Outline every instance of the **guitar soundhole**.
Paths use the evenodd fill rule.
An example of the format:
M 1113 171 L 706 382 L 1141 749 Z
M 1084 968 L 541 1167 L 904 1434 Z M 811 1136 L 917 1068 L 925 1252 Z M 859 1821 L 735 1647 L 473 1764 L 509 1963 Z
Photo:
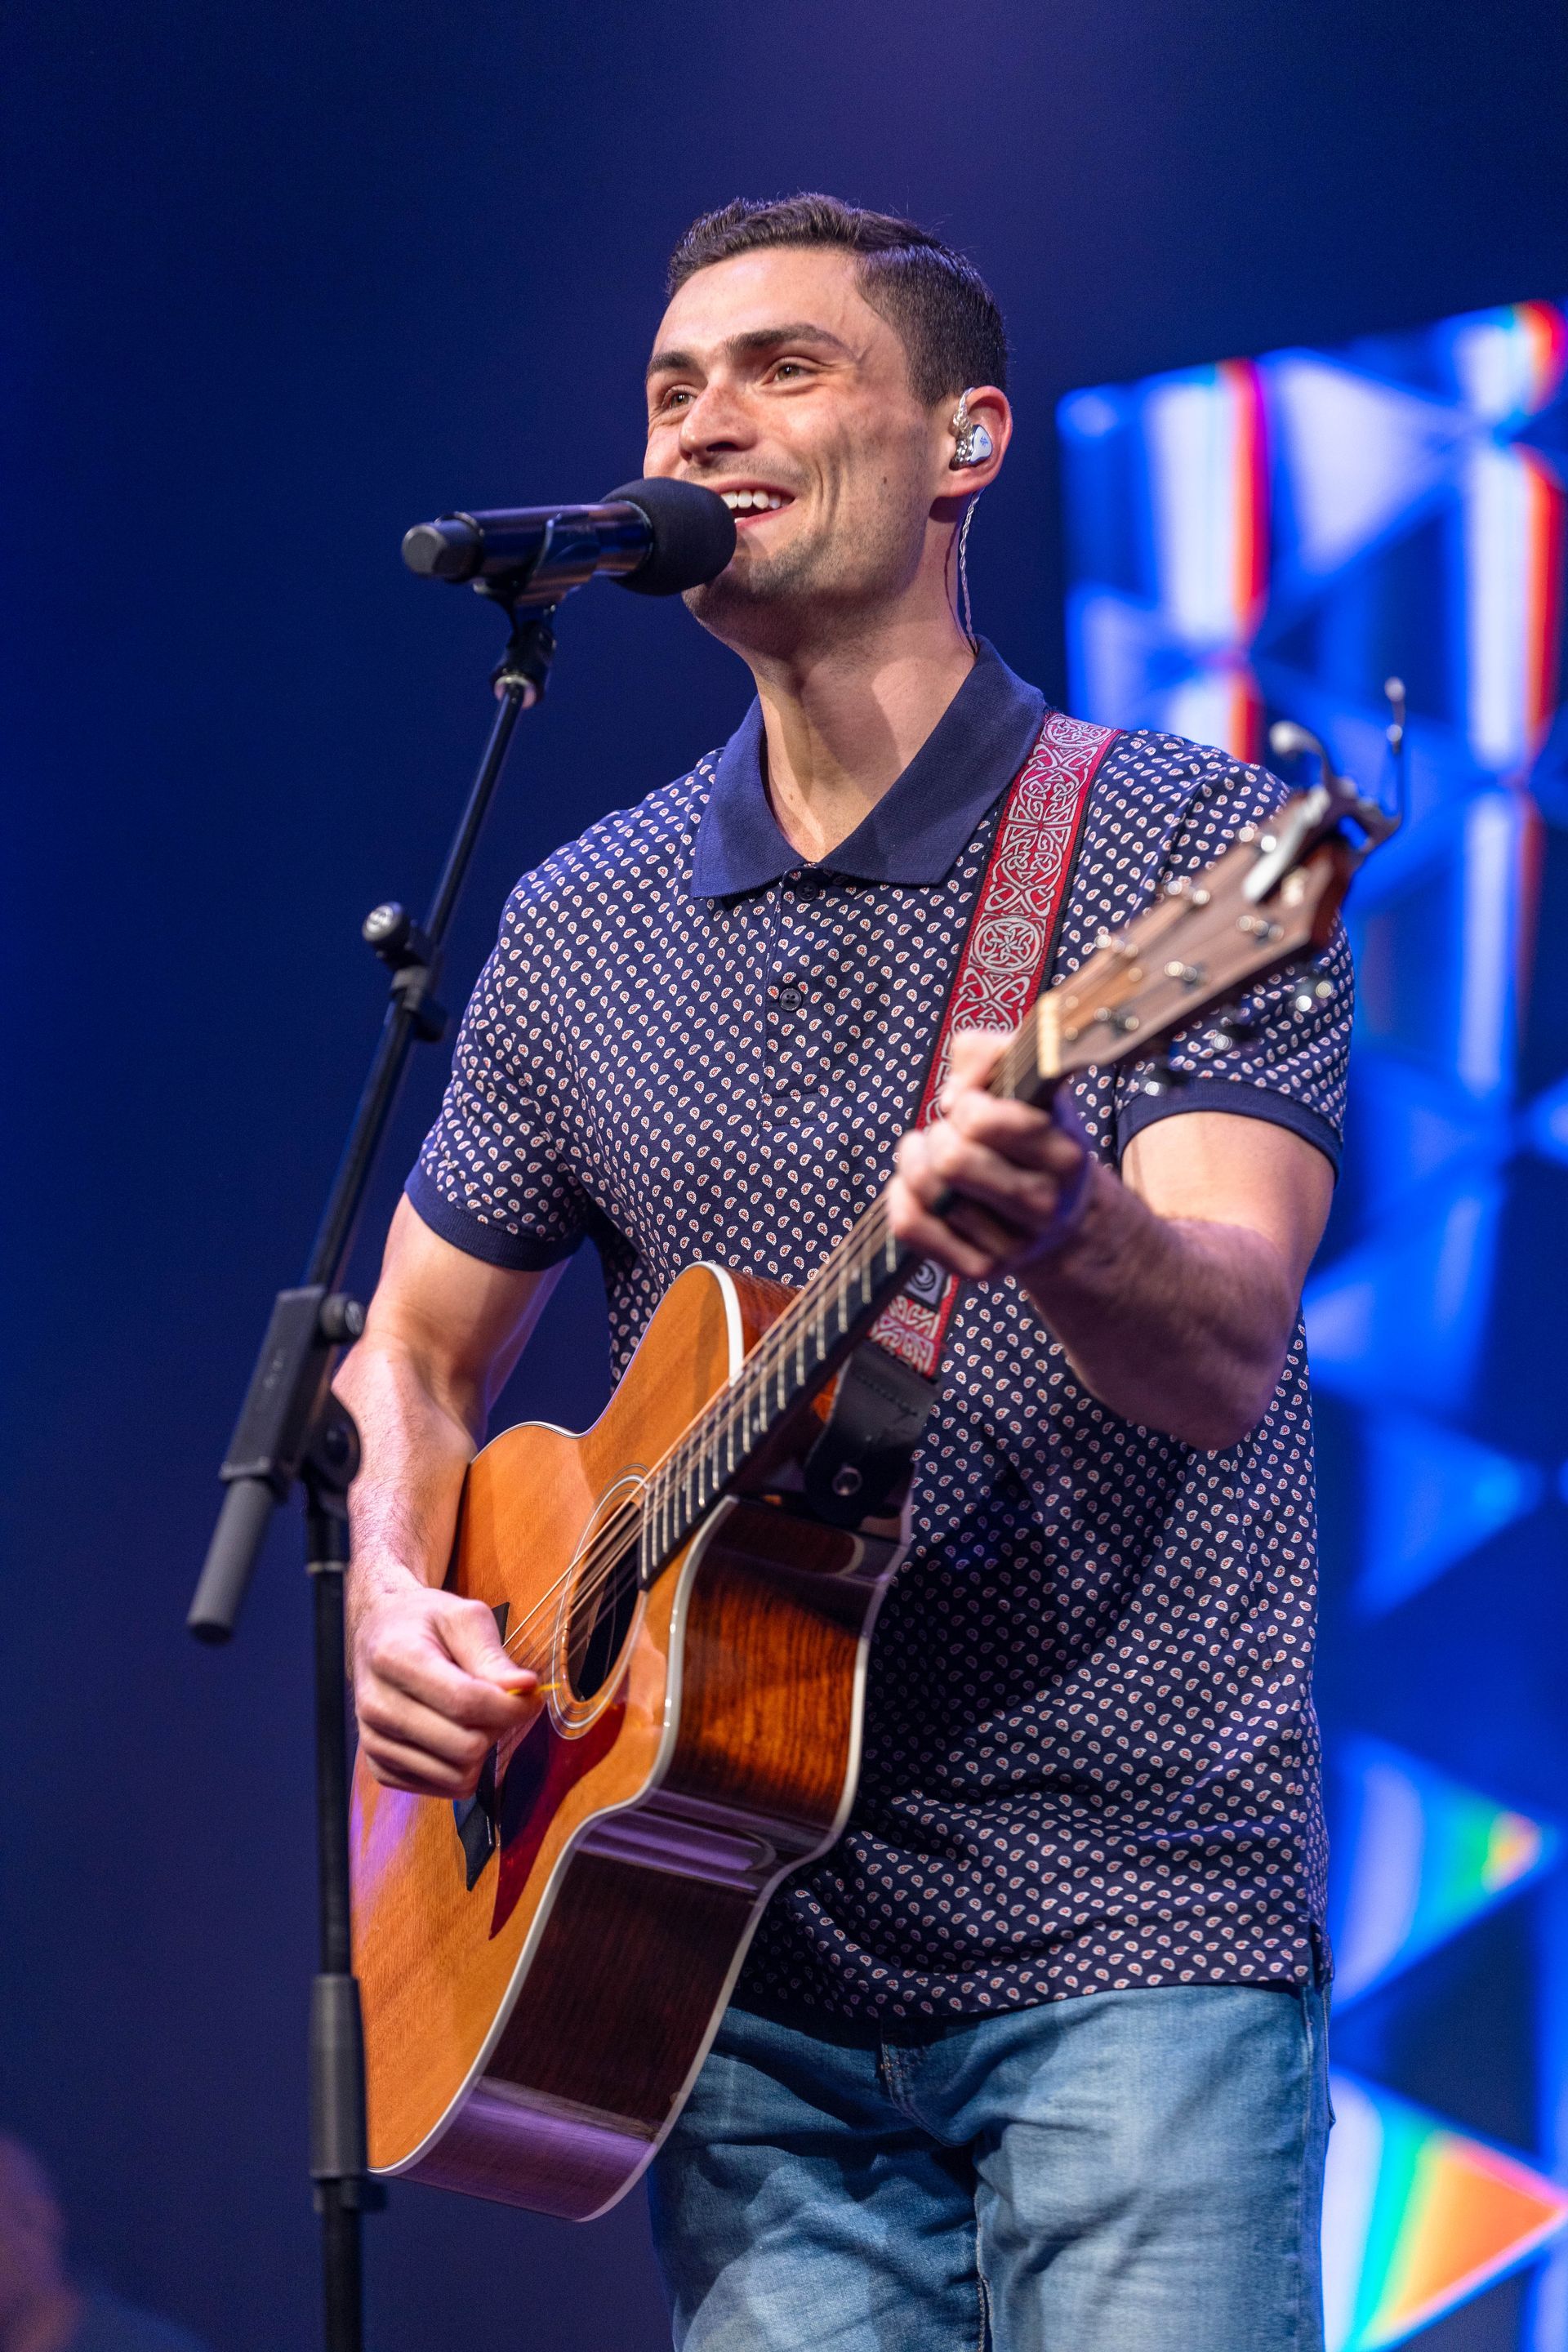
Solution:
M 634 1540 L 616 1559 L 588 1564 L 574 1596 L 567 1637 L 568 1674 L 574 1696 L 580 1700 L 593 1699 L 611 1678 L 631 1627 L 638 1596 L 637 1544 Z

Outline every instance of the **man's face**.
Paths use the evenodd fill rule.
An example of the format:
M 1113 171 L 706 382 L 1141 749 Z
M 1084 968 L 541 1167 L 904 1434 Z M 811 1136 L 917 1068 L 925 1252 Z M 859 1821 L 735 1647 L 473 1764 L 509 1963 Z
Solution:
M 781 650 L 825 621 L 835 629 L 894 603 L 910 585 L 926 553 L 928 527 L 951 450 L 946 403 L 928 411 L 915 400 L 901 339 L 858 291 L 855 257 L 838 249 L 791 248 L 747 253 L 700 270 L 674 296 L 661 323 L 648 375 L 647 475 L 679 477 L 729 494 L 739 530 L 735 558 L 721 577 L 686 598 L 701 623 L 731 645 Z

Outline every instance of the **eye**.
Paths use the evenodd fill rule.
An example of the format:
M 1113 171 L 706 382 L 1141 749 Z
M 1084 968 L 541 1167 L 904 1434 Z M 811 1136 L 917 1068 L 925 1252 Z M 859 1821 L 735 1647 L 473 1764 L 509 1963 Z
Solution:
M 653 412 L 656 416 L 668 412 L 689 402 L 694 397 L 689 387 L 674 386 L 663 393 L 655 403 Z
M 772 373 L 774 381 L 788 377 L 805 378 L 812 373 L 807 362 L 797 360 L 782 360 L 776 362 Z

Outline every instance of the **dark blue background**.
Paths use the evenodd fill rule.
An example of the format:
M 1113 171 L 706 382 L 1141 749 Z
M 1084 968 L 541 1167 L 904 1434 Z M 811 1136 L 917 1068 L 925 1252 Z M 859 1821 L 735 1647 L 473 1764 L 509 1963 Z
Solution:
M 5 2116 L 58 2167 L 82 2259 L 233 2352 L 310 2342 L 314 2288 L 300 2046 L 310 1951 L 307 1609 L 292 1528 L 279 1531 L 232 1652 L 200 1654 L 179 1628 L 215 1499 L 213 1477 L 271 1289 L 298 1268 L 380 1010 L 358 919 L 381 896 L 425 897 L 483 724 L 495 625 L 466 597 L 412 582 L 395 561 L 401 528 L 444 506 L 588 494 L 640 469 L 639 376 L 668 247 L 694 212 L 731 195 L 815 184 L 917 214 L 967 247 L 994 281 L 1014 331 L 1022 439 L 974 533 L 977 616 L 1016 667 L 1061 690 L 1051 402 L 1066 387 L 1288 342 L 1321 343 L 1562 286 L 1568 201 L 1568 28 L 1554 0 L 1485 16 L 1471 5 L 1125 0 L 1064 9 L 779 0 L 763 8 L 409 5 L 35 5 L 12 11 L 0 63 L 0 478 L 8 827 L 9 1260 Z M 635 798 L 729 731 L 746 698 L 743 675 L 684 618 L 598 588 L 568 608 L 551 701 L 529 721 L 456 939 L 450 994 L 466 990 L 514 873 L 606 807 Z M 653 2347 L 665 2338 L 639 2206 L 586 2233 L 405 2188 L 372 2234 L 373 2341 L 382 2349 Z M 604 1379 L 591 1276 L 574 1270 L 514 1402 L 571 1422 L 591 1409 Z M 409 1158 L 441 1077 L 433 1055 L 407 1093 L 393 1163 Z

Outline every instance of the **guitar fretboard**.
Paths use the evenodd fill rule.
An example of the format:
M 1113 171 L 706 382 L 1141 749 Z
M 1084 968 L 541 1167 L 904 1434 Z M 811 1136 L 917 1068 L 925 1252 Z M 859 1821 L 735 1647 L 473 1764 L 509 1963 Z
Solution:
M 760 1454 L 783 1420 L 837 1370 L 923 1262 L 890 1232 L 884 1194 L 863 1213 L 817 1272 L 769 1329 L 730 1385 L 710 1402 L 651 1475 L 645 1498 L 640 1540 L 640 1572 L 646 1583 L 673 1557 L 729 1486 Z M 1038 1074 L 1033 1014 L 1011 1039 L 990 1082 L 990 1091 L 1001 1097 L 1037 1097 L 1047 1089 Z

